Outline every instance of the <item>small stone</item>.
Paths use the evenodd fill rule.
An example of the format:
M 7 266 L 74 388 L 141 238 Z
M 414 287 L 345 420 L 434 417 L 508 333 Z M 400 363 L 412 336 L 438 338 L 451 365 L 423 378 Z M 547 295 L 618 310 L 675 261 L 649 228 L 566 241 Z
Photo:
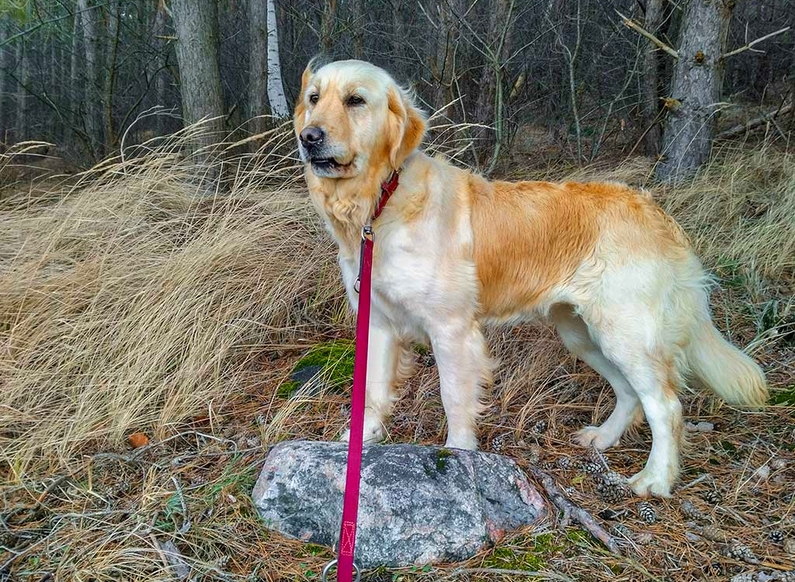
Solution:
M 685 533 L 685 537 L 689 542 L 694 543 L 698 542 L 702 540 L 701 536 L 698 535 L 690 531 L 686 531 Z
M 745 572 L 736 575 L 731 578 L 729 582 L 758 582 L 758 579 L 756 573 L 749 572 Z
M 761 466 L 755 471 L 754 475 L 760 479 L 764 480 L 768 479 L 771 473 L 771 469 L 770 465 L 766 464 Z
M 642 501 L 637 504 L 637 509 L 639 517 L 645 522 L 650 524 L 656 522 L 657 517 L 656 511 L 650 502 L 646 501 Z
M 686 430 L 693 432 L 704 432 L 702 433 L 712 432 L 714 429 L 714 424 L 709 422 L 701 421 L 703 422 L 693 423 L 688 421 L 685 426 Z
M 773 471 L 778 471 L 787 467 L 788 463 L 787 459 L 782 458 L 780 457 L 776 457 L 770 461 L 770 466 Z

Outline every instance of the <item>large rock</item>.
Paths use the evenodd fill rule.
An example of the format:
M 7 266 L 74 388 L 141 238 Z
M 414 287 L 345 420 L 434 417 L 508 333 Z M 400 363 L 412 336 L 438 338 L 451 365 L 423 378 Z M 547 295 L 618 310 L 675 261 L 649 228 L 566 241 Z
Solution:
M 416 445 L 371 445 L 364 448 L 356 556 L 356 563 L 365 569 L 382 565 L 394 567 L 464 560 L 500 538 L 508 531 L 532 524 L 546 515 L 546 506 L 540 495 L 529 483 L 513 460 L 499 455 Z M 342 443 L 290 441 L 277 445 L 269 454 L 253 491 L 253 499 L 267 527 L 305 541 L 331 546 L 336 545 L 340 526 L 348 445 Z

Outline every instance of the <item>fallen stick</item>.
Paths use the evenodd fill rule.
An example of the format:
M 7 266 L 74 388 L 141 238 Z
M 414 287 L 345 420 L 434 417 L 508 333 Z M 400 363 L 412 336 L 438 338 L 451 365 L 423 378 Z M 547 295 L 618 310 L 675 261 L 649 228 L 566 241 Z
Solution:
M 604 529 L 589 512 L 569 501 L 558 488 L 551 476 L 537 468 L 529 467 L 530 472 L 540 483 L 558 509 L 563 512 L 560 527 L 566 527 L 571 519 L 577 522 L 589 533 L 606 547 L 613 554 L 621 557 L 622 553 L 615 538 Z
M 793 110 L 793 102 L 780 108 L 757 117 L 750 120 L 746 123 L 734 126 L 718 134 L 715 139 L 728 139 L 736 137 L 756 128 L 774 119 L 778 116 L 787 114 Z

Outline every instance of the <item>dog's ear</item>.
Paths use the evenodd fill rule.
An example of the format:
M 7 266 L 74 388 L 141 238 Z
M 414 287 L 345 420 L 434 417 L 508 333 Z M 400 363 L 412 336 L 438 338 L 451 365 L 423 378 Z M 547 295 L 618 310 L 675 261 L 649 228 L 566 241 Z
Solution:
M 424 115 L 414 104 L 409 96 L 403 91 L 396 87 L 390 87 L 388 95 L 389 118 L 387 136 L 389 151 L 390 163 L 393 169 L 398 170 L 405 159 L 421 142 L 424 136 L 427 125 Z

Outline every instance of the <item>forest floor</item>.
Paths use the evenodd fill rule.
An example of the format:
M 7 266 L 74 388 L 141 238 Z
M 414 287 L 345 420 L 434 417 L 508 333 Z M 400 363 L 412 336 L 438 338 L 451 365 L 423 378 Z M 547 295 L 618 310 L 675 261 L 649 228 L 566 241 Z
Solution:
M 225 195 L 198 195 L 197 169 L 180 155 L 177 139 L 70 177 L 15 181 L 0 191 L 0 581 L 235 580 L 316 580 L 331 551 L 267 532 L 248 497 L 269 446 L 284 439 L 336 439 L 347 421 L 348 393 L 329 378 L 347 379 L 353 328 L 339 282 L 332 244 L 309 205 L 298 167 L 270 143 L 256 156 L 236 156 Z M 680 485 L 671 499 L 650 501 L 657 518 L 651 524 L 641 517 L 637 498 L 604 500 L 569 435 L 583 425 L 599 423 L 611 410 L 613 393 L 595 373 L 568 354 L 544 324 L 489 330 L 489 343 L 500 364 L 481 426 L 481 449 L 511 456 L 522 466 L 540 462 L 573 500 L 593 513 L 620 541 L 624 557 L 614 556 L 574 525 L 560 530 L 555 512 L 534 530 L 516 532 L 465 563 L 365 572 L 366 581 L 507 580 L 724 580 L 745 572 L 750 580 L 795 568 L 795 158 L 777 147 L 761 144 L 753 148 L 722 148 L 698 177 L 673 189 L 649 181 L 650 162 L 639 157 L 610 167 L 527 169 L 524 177 L 616 179 L 647 188 L 686 230 L 717 283 L 711 299 L 717 326 L 764 367 L 771 386 L 771 405 L 759 412 L 739 411 L 696 389 L 681 395 L 689 430 Z M 389 428 L 389 441 L 441 444 L 446 428 L 431 353 L 418 349 L 419 368 L 404 389 Z M 639 471 L 648 455 L 651 434 L 644 425 L 604 455 L 610 468 L 626 476 Z M 327 374 L 307 390 L 292 391 L 288 382 L 293 369 L 316 345 L 328 343 Z

